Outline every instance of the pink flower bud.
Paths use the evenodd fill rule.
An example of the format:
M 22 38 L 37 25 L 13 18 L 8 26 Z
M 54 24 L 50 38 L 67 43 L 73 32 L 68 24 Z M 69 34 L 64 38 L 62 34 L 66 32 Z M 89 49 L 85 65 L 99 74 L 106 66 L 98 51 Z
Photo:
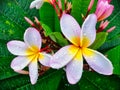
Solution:
M 88 11 L 90 11 L 94 3 L 94 0 L 91 0 L 89 6 L 88 7 Z
M 52 4 L 56 3 L 55 2 L 55 0 L 47 0 Z
M 102 2 L 108 1 L 109 4 L 111 1 L 112 0 L 98 0 L 98 3 L 102 1 L 104 1 Z
M 97 16 L 98 21 L 101 21 L 108 17 L 112 14 L 114 7 L 114 6 L 108 3 L 112 0 L 99 0 L 98 3 L 97 8 L 95 12 L 95 13 Z

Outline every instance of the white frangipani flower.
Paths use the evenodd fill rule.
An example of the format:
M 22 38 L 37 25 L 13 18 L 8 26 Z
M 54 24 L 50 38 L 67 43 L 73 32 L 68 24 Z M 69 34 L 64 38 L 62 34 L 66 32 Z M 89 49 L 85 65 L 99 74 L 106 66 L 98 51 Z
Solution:
M 41 8 L 41 6 L 42 6 L 44 2 L 48 2 L 52 4 L 54 4 L 55 0 L 35 0 L 30 4 L 30 8 L 34 8 L 35 7 L 37 9 Z
M 96 32 L 95 25 L 96 27 L 97 18 L 95 14 L 92 14 L 87 17 L 84 22 L 82 26 L 82 28 L 81 29 L 79 25 L 73 17 L 67 14 L 63 14 L 63 16 L 61 18 L 60 23 L 62 32 L 67 39 L 73 44 L 71 45 L 69 45 L 62 48 L 53 55 L 50 61 L 50 66 L 53 68 L 58 69 L 63 67 L 66 66 L 65 70 L 66 72 L 67 78 L 70 84 L 74 84 L 78 82 L 80 79 L 82 75 L 83 69 L 83 57 L 90 66 L 93 69 L 97 72 L 101 74 L 107 75 L 111 75 L 113 72 L 113 68 L 112 64 L 105 56 L 98 52 L 94 50 L 88 48 L 95 40 L 96 36 Z
M 35 84 L 38 78 L 38 62 L 37 64 L 38 60 L 42 65 L 49 66 L 49 61 L 51 57 L 51 55 L 44 53 L 46 52 L 41 52 L 41 51 L 40 47 L 41 49 L 42 40 L 40 35 L 38 31 L 34 28 L 29 28 L 25 31 L 24 36 L 24 42 L 15 40 L 11 41 L 7 43 L 7 47 L 10 52 L 15 55 L 18 55 L 18 57 L 14 58 L 11 64 L 11 68 L 15 71 L 21 73 L 27 73 L 27 72 L 23 70 L 28 64 L 29 72 L 30 79 L 32 84 Z

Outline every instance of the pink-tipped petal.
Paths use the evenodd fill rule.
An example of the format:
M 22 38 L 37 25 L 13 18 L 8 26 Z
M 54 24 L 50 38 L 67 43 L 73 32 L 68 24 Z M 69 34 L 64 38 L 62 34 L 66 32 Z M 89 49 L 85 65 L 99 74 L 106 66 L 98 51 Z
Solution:
M 90 66 L 90 67 L 96 71 L 97 72 L 101 74 L 107 75 L 111 75 L 113 72 L 113 68 L 112 64 L 105 56 L 98 52 L 90 49 L 88 49 L 87 48 L 83 50 L 83 55 L 87 62 Z
M 26 53 L 27 47 L 24 42 L 15 40 L 14 40 L 12 41 L 11 41 L 7 43 L 7 47 L 10 52 L 15 55 L 23 55 L 23 56 L 28 54 Z
M 98 5 L 95 13 L 97 16 L 97 18 L 100 18 L 103 13 L 105 12 L 106 6 L 108 3 L 109 2 L 105 2 L 101 1 Z
M 53 55 L 50 61 L 50 66 L 53 68 L 57 69 L 61 68 L 70 62 L 73 58 L 77 52 L 79 48 L 76 47 L 72 45 L 68 45 L 70 46 L 66 46 L 62 48 Z
M 80 42 L 81 46 L 86 47 L 90 46 L 94 41 L 96 36 L 96 27 L 95 29 L 96 26 L 97 18 L 95 14 L 90 14 L 85 20 L 82 26 L 82 31 L 81 35 L 82 33 L 81 38 L 81 44 Z
M 39 60 L 39 61 L 42 65 L 50 67 L 49 66 L 51 65 L 49 65 L 51 57 L 53 57 L 49 54 L 44 53 L 40 53 Z
M 29 74 L 29 72 L 25 70 L 16 70 L 18 71 L 13 70 L 16 72 L 22 74 Z
M 30 60 L 26 57 L 19 56 L 15 58 L 14 58 L 12 62 L 11 63 L 11 68 L 15 71 L 19 71 L 23 69 L 29 64 L 31 60 Z
M 39 75 L 38 72 L 38 68 L 37 59 L 33 61 L 29 64 L 29 74 L 31 83 L 34 84 L 37 82 L 38 76 Z
M 67 78 L 69 83 L 72 84 L 76 84 L 80 79 L 82 75 L 83 67 L 83 63 L 82 54 L 80 50 L 75 57 L 75 59 L 74 57 L 72 61 L 69 61 L 71 62 L 67 64 L 66 71 Z
M 62 32 L 68 40 L 74 44 L 74 45 L 79 46 L 80 39 L 79 39 L 81 31 L 80 27 L 76 20 L 71 16 L 67 14 L 63 14 L 62 18 L 61 16 L 60 24 Z
M 35 28 L 30 27 L 30 28 L 27 29 L 24 34 L 24 40 L 27 45 L 32 48 L 35 47 L 40 49 L 41 47 L 41 42 L 42 42 L 40 34 Z
M 106 9 L 103 14 L 103 16 L 102 14 L 100 18 L 98 18 L 98 22 L 99 21 L 103 20 L 111 15 L 114 9 L 114 6 L 112 5 L 108 5 L 106 8 Z

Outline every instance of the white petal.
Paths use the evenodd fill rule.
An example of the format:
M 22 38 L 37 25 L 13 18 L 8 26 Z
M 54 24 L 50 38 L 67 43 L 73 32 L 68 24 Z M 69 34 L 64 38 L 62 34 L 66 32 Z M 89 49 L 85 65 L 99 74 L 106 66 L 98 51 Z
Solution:
M 32 84 L 35 84 L 37 82 L 38 76 L 38 68 L 37 59 L 33 61 L 29 64 L 29 73 L 30 79 Z
M 31 27 L 27 29 L 24 34 L 24 40 L 26 44 L 32 48 L 35 47 L 40 49 L 41 47 L 41 42 L 42 42 L 40 34 L 35 28 L 31 28 Z
M 73 58 L 77 52 L 79 48 L 76 47 L 72 45 L 68 45 L 70 46 L 66 46 L 62 48 L 53 55 L 50 61 L 50 66 L 53 68 L 57 69 L 61 68 L 70 62 Z
M 49 65 L 51 57 L 53 57 L 51 55 L 44 53 L 40 53 L 39 60 L 39 61 L 42 65 L 50 67 L 49 66 L 51 65 Z
M 44 0 L 40 0 L 36 6 L 36 10 L 37 9 L 41 8 L 44 2 Z
M 43 4 L 44 0 L 35 0 L 30 4 L 30 8 L 32 8 L 36 7 L 36 9 L 39 9 Z
M 101 74 L 107 75 L 111 75 L 113 72 L 113 68 L 112 64 L 105 56 L 98 52 L 90 49 L 88 49 L 87 48 L 83 50 L 83 54 L 87 62 L 90 66 L 90 67 L 96 71 L 97 72 Z
M 71 16 L 67 14 L 63 14 L 62 18 L 61 16 L 60 24 L 62 32 L 69 41 L 70 41 L 75 45 L 79 46 L 80 40 L 80 36 L 81 30 L 79 25 L 75 19 Z
M 27 55 L 26 51 L 27 49 L 27 47 L 24 42 L 14 40 L 12 41 L 11 41 L 7 43 L 7 47 L 10 52 L 15 55 Z
M 96 27 L 95 29 L 96 26 L 97 18 L 95 14 L 90 14 L 85 20 L 82 26 L 82 31 L 81 35 L 82 33 L 81 37 L 82 35 L 81 39 L 82 37 L 81 42 L 81 46 L 87 47 L 91 45 L 94 41 L 96 37 Z
M 19 57 L 14 58 L 12 62 L 11 63 L 11 67 L 14 71 L 18 71 L 23 69 L 29 64 L 31 60 L 30 60 L 26 57 L 19 56 Z
M 70 62 L 67 66 L 66 68 L 66 72 L 67 78 L 70 84 L 76 84 L 80 79 L 82 75 L 83 68 L 83 64 L 82 53 L 79 51 L 76 57 L 71 61 Z

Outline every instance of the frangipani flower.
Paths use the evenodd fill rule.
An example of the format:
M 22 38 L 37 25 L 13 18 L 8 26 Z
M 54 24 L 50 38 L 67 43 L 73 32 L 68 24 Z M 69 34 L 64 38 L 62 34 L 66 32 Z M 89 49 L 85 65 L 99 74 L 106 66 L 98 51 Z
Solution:
M 93 69 L 97 72 L 101 74 L 107 75 L 111 75 L 113 70 L 113 68 L 112 64 L 105 56 L 98 52 L 94 50 L 88 48 L 94 41 L 96 37 L 96 31 L 95 27 L 97 20 L 97 18 L 95 14 L 92 14 L 87 17 L 84 22 L 82 26 L 82 28 L 81 29 L 79 25 L 73 17 L 67 14 L 64 14 L 61 18 L 60 23 L 62 32 L 64 35 L 72 44 L 64 47 L 62 48 L 53 55 L 50 61 L 50 66 L 53 68 L 58 69 L 63 67 L 66 66 L 66 72 L 67 78 L 70 84 L 74 84 L 78 82 L 80 79 L 82 74 L 83 68 L 83 57 L 90 66 Z
M 99 0 L 97 5 L 97 9 L 96 9 L 95 13 L 97 16 L 98 21 L 101 21 L 108 17 L 112 14 L 114 7 L 114 6 L 109 4 L 110 0 Z
M 34 28 L 29 28 L 25 31 L 24 36 L 24 40 L 25 42 L 14 40 L 7 43 L 7 47 L 10 52 L 15 55 L 18 55 L 18 57 L 14 58 L 11 64 L 11 68 L 15 71 L 21 73 L 25 73 L 27 72 L 22 70 L 28 65 L 29 70 L 29 74 L 30 78 L 32 84 L 35 84 L 38 78 L 38 62 L 37 64 L 38 60 L 42 65 L 49 66 L 49 60 L 51 57 L 50 55 L 45 53 L 46 52 L 41 52 L 41 48 L 40 50 L 41 46 L 42 40 L 40 35 L 38 31 Z
M 31 3 L 30 8 L 32 8 L 36 7 L 36 9 L 42 8 L 40 7 L 42 6 L 44 2 L 51 2 L 49 3 L 54 4 L 55 0 L 35 0 Z

